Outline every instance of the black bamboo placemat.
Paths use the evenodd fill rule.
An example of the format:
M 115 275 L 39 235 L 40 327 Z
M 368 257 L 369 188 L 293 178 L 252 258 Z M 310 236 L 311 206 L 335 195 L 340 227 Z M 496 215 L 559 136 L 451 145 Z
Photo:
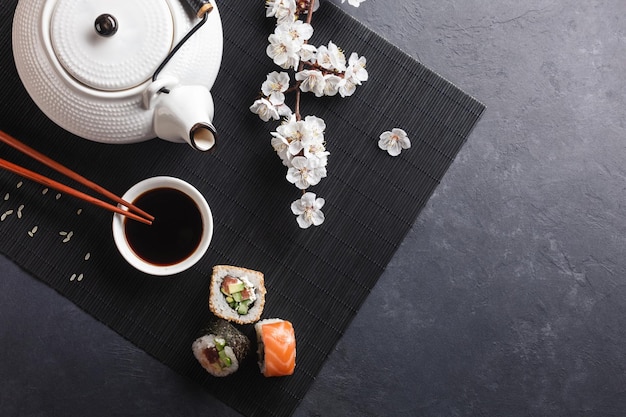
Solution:
M 0 172 L 0 250 L 31 273 L 139 347 L 183 375 L 206 387 L 208 391 L 247 416 L 290 416 L 332 350 L 459 151 L 485 108 L 477 101 L 403 53 L 328 3 L 315 14 L 313 43 L 324 44 L 331 40 L 348 52 L 355 51 L 367 57 L 370 79 L 350 98 L 303 99 L 303 113 L 316 115 L 327 121 L 327 147 L 331 153 L 327 178 L 311 190 L 326 199 L 326 221 L 321 227 L 300 230 L 289 207 L 299 192 L 285 180 L 285 169 L 270 146 L 270 133 L 276 125 L 262 123 L 249 109 L 267 73 L 277 69 L 264 53 L 274 22 L 264 17 L 263 2 L 219 2 L 225 34 L 223 67 L 213 92 L 216 103 L 216 125 L 221 133 L 216 153 L 198 154 L 186 146 L 155 140 L 133 145 L 104 145 L 77 138 L 54 125 L 37 109 L 24 90 L 14 68 L 11 45 L 11 21 L 17 0 L 8 0 L 0 5 L 0 68 L 3 86 L 0 98 L 0 128 L 87 177 L 120 194 L 139 180 L 156 175 L 176 175 L 195 185 L 206 197 L 215 215 L 215 233 L 210 250 L 196 267 L 173 278 L 155 278 L 142 275 L 125 264 L 113 245 L 109 213 L 10 174 Z M 207 303 L 211 267 L 216 264 L 231 264 L 264 271 L 268 293 L 263 318 L 279 317 L 292 321 L 297 332 L 297 367 L 295 376 L 265 380 L 259 373 L 252 352 L 236 375 L 218 380 L 203 372 L 191 353 L 191 343 L 210 316 Z M 398 126 L 409 132 L 413 147 L 394 159 L 376 146 L 379 134 Z M 1 156 L 49 175 L 54 174 L 2 145 Z M 253 328 L 248 326 L 241 329 L 253 339 Z

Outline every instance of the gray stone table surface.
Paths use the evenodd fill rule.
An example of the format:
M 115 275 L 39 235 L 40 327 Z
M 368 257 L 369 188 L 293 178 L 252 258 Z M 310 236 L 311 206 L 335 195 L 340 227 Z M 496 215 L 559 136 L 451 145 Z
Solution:
M 332 416 L 626 416 L 626 167 L 626 131 L 623 112 L 626 106 L 626 1 L 622 0 L 465 0 L 368 0 L 357 9 L 333 0 L 362 23 L 487 105 L 486 113 L 325 366 L 294 416 L 301 417 Z M 144 353 L 5 259 L 0 257 L 0 416 L 236 416 L 240 415 Z

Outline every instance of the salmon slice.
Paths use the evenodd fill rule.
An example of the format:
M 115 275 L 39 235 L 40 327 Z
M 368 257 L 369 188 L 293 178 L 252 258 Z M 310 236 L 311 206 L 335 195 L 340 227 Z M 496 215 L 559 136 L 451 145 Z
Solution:
M 268 377 L 292 375 L 295 369 L 296 345 L 294 328 L 290 322 L 281 320 L 261 323 L 262 331 L 262 340 L 264 352 L 264 366 L 262 366 L 262 371 L 264 376 Z

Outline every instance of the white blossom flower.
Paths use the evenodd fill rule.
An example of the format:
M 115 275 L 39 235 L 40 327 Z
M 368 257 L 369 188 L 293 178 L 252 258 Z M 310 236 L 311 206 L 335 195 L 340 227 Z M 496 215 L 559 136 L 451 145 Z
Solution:
M 339 88 L 343 80 L 342 78 L 334 74 L 327 74 L 323 76 L 325 81 L 324 88 L 323 92 L 325 96 L 334 96 L 339 92 Z
M 301 20 L 294 20 L 296 21 L 282 23 L 278 25 L 275 30 L 275 34 L 279 35 L 286 34 L 292 39 L 298 50 L 304 45 L 305 41 L 309 40 L 313 34 L 313 29 L 312 25 Z
M 291 163 L 290 161 L 292 157 L 288 152 L 289 144 L 286 138 L 276 134 L 276 132 L 272 132 L 271 144 L 273 148 L 283 163 L 287 168 L 291 167 Z
M 299 64 L 299 45 L 297 45 L 288 33 L 281 32 L 283 33 L 273 33 L 268 38 L 269 44 L 266 49 L 267 55 L 272 58 L 275 64 L 280 66 L 285 69 L 294 68 Z
M 310 186 L 313 186 L 319 183 L 321 179 L 327 176 L 326 167 L 322 166 L 318 158 L 307 158 L 303 156 L 296 156 L 291 161 L 291 166 L 288 170 L 286 178 L 289 182 L 294 184 L 298 189 L 306 189 Z
M 265 98 L 260 98 L 255 101 L 250 108 L 253 113 L 258 114 L 261 119 L 266 122 L 270 120 L 270 119 L 279 120 L 280 116 L 277 108 L 273 105 L 271 101 Z
M 324 132 L 326 126 L 324 120 L 315 116 L 307 116 L 304 121 L 305 130 L 306 134 L 301 141 L 303 155 L 309 159 L 314 158 L 318 159 L 319 165 L 325 167 L 327 164 L 329 152 L 327 152 L 325 147 Z
M 382 150 L 386 150 L 391 156 L 396 156 L 400 154 L 402 149 L 407 149 L 411 147 L 410 141 L 405 131 L 399 128 L 395 128 L 391 131 L 387 131 L 381 134 L 379 140 L 378 145 Z
M 348 3 L 353 6 L 355 7 L 359 7 L 360 3 L 364 2 L 366 0 L 348 0 Z M 345 1 L 346 0 L 342 0 L 342 5 Z
M 304 123 L 306 131 L 306 136 L 310 137 L 312 140 L 322 142 L 324 141 L 324 133 L 326 126 L 324 120 L 315 116 L 305 116 Z
M 293 21 L 296 17 L 297 7 L 296 0 L 266 0 L 266 17 L 270 17 L 274 16 L 279 23 Z
M 301 81 L 300 90 L 304 92 L 313 92 L 316 97 L 321 97 L 324 93 L 325 80 L 323 75 L 321 71 L 317 70 L 304 70 L 296 73 L 296 80 Z
M 306 158 L 310 159 L 314 158 L 318 159 L 319 165 L 325 167 L 328 163 L 328 157 L 330 153 L 326 150 L 324 142 L 310 141 L 312 140 L 305 140 L 303 143 L 303 154 Z
M 306 134 L 305 125 L 303 121 L 298 121 L 294 115 L 291 115 L 286 121 L 282 123 L 272 135 L 276 137 L 280 137 L 284 139 L 288 146 L 288 152 L 289 156 L 295 156 L 303 149 L 302 140 Z
M 269 97 L 263 97 L 256 100 L 250 107 L 251 112 L 258 114 L 261 119 L 266 122 L 271 119 L 275 120 L 279 120 L 281 116 L 288 116 L 292 114 L 291 109 L 283 102 L 271 96 Z
M 270 102 L 274 105 L 280 117 L 287 117 L 291 115 L 292 115 L 292 111 L 289 107 L 284 101 L 280 101 L 276 100 L 272 97 L 269 98 Z
M 319 47 L 317 53 L 317 63 L 325 69 L 330 70 L 335 70 L 341 72 L 345 71 L 346 67 L 346 60 L 345 56 L 341 50 L 331 41 L 328 45 L 328 47 L 322 46 Z
M 341 97 L 347 97 L 353 95 L 356 90 L 357 85 L 353 76 L 352 75 L 352 69 L 348 68 L 345 74 L 344 78 L 339 84 L 338 91 Z
M 302 45 L 299 51 L 300 58 L 302 61 L 315 62 L 317 58 L 317 48 L 313 45 L 307 43 L 307 44 Z
M 284 93 L 289 87 L 290 79 L 288 73 L 284 72 L 277 73 L 279 72 L 274 71 L 268 75 L 266 81 L 263 83 L 261 88 L 264 95 L 268 97 L 273 98 L 280 102 L 284 102 L 285 98 Z
M 322 198 L 316 198 L 316 194 L 311 192 L 307 192 L 299 199 L 293 202 L 291 206 L 292 211 L 297 217 L 297 221 L 299 226 L 304 229 L 309 227 L 312 225 L 319 226 L 324 222 L 325 217 L 321 209 L 325 205 L 325 200 Z
M 368 80 L 368 73 L 366 69 L 366 57 L 360 57 L 355 53 L 353 52 L 350 57 L 348 61 L 348 67 L 352 69 L 351 74 L 354 79 L 358 81 L 357 85 Z

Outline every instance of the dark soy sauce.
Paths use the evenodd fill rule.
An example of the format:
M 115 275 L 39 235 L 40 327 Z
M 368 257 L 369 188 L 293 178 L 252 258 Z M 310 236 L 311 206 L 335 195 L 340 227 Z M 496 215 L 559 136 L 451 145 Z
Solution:
M 203 232 L 203 225 L 201 213 L 197 205 L 191 197 L 176 189 L 163 187 L 148 191 L 134 200 L 134 204 L 155 217 L 152 225 L 148 225 L 129 219 L 125 219 L 125 235 L 130 246 L 137 255 L 145 261 L 158 266 L 166 266 L 176 264 L 188 258 L 199 246 Z

